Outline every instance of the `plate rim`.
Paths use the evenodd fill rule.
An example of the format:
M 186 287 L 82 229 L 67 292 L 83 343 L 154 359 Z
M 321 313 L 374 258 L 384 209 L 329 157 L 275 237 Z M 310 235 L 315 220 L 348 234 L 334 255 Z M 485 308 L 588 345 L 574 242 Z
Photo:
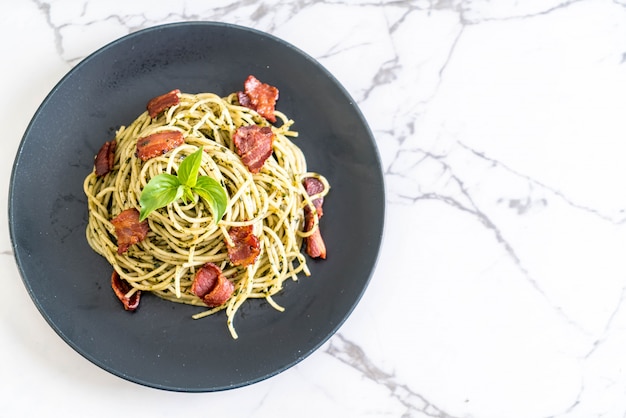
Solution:
M 294 45 L 270 33 L 243 25 L 212 21 L 181 21 L 155 25 L 132 32 L 115 39 L 92 51 L 66 72 L 55 84 L 36 109 L 25 129 L 15 153 L 9 181 L 8 196 L 8 213 L 9 233 L 13 255 L 21 279 L 31 300 L 45 320 L 58 336 L 76 352 L 101 369 L 130 382 L 157 389 L 180 392 L 215 392 L 247 386 L 270 378 L 295 366 L 315 352 L 330 339 L 332 338 L 352 314 L 369 286 L 379 261 L 384 238 L 387 211 L 385 183 L 380 152 L 371 128 L 357 103 L 341 82 L 321 63 Z M 368 275 L 363 280 L 363 285 L 347 311 L 337 322 L 330 332 L 292 361 L 286 363 L 272 372 L 252 379 L 245 379 L 233 384 L 218 387 L 192 388 L 178 387 L 146 381 L 125 375 L 123 371 L 108 367 L 90 353 L 81 348 L 54 323 L 33 289 L 30 279 L 26 277 L 24 254 L 18 247 L 16 225 L 14 221 L 16 190 L 16 178 L 26 142 L 42 111 L 55 94 L 62 88 L 67 79 L 73 76 L 92 60 L 108 50 L 133 39 L 171 28 L 190 26 L 211 27 L 227 31 L 233 29 L 264 37 L 285 47 L 304 58 L 323 73 L 324 77 L 330 79 L 341 94 L 350 99 L 350 104 L 371 139 L 370 143 L 378 164 L 377 177 L 380 181 L 381 201 L 378 209 L 381 215 L 379 221 L 380 225 L 374 250 L 375 256 Z

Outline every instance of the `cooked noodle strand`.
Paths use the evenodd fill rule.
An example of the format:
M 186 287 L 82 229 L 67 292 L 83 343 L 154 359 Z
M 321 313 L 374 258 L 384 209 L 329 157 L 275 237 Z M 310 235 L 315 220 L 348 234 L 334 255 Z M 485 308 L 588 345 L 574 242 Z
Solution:
M 205 310 L 192 317 L 199 318 L 225 310 L 228 328 L 233 338 L 237 338 L 234 319 L 239 308 L 250 298 L 265 298 L 269 305 L 280 311 L 285 310 L 272 297 L 282 290 L 284 281 L 297 279 L 298 274 L 310 275 L 302 250 L 303 240 L 309 233 L 303 233 L 304 207 L 312 205 L 312 200 L 328 193 L 330 187 L 324 176 L 308 172 L 303 152 L 290 140 L 298 134 L 290 129 L 293 122 L 277 110 L 278 127 L 271 125 L 254 111 L 239 105 L 235 94 L 222 98 L 212 93 L 190 94 L 182 93 L 180 103 L 153 119 L 145 112 L 128 126 L 119 129 L 116 136 L 117 145 L 113 170 L 104 176 L 96 176 L 95 170 L 84 179 L 84 191 L 88 199 L 89 219 L 86 234 L 89 245 L 109 262 L 120 277 L 132 286 L 130 293 L 140 290 L 151 292 L 166 300 L 207 307 L 190 289 L 197 269 L 207 262 L 216 263 L 236 288 L 230 299 L 222 306 Z M 146 239 L 132 246 L 124 254 L 118 254 L 115 233 L 111 220 L 125 209 L 140 208 L 139 199 L 142 191 L 151 178 L 161 173 L 176 174 L 182 160 L 200 147 L 204 149 L 199 175 L 212 177 L 223 185 L 229 197 L 226 213 L 217 224 L 210 209 L 201 198 L 185 204 L 180 200 L 153 212 L 147 218 L 151 231 Z M 273 153 L 258 174 L 251 174 L 235 151 L 232 136 L 237 127 L 251 124 L 271 127 L 274 133 Z M 251 225 L 261 244 L 261 251 L 254 264 L 246 267 L 231 266 L 226 243 L 232 245 L 228 232 L 229 227 Z M 162 130 L 179 130 L 184 136 L 186 143 L 165 154 L 142 162 L 136 155 L 137 139 Z M 302 185 L 302 178 L 315 175 L 325 186 L 324 192 L 317 196 L 308 196 Z

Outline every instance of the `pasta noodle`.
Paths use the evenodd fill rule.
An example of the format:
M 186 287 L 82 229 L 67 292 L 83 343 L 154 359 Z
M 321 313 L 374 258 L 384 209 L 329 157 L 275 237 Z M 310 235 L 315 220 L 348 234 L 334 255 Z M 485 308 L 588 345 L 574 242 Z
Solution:
M 88 199 L 89 218 L 86 234 L 89 245 L 109 262 L 122 279 L 131 285 L 130 293 L 147 291 L 169 301 L 201 306 L 208 308 L 193 316 L 196 319 L 225 310 L 228 328 L 233 338 L 237 338 L 234 322 L 236 312 L 248 298 L 263 298 L 279 312 L 284 309 L 271 298 L 282 290 L 286 280 L 296 280 L 299 274 L 310 275 L 306 257 L 302 252 L 303 239 L 313 231 L 303 233 L 304 207 L 312 207 L 312 200 L 327 194 L 331 186 L 321 174 L 308 172 L 304 154 L 290 139 L 298 135 L 291 128 L 293 121 L 277 110 L 278 123 L 271 125 L 255 111 L 239 104 L 235 93 L 224 98 L 212 93 L 189 94 L 180 93 L 180 102 L 153 119 L 146 111 L 129 125 L 117 130 L 114 166 L 107 175 L 97 176 L 94 171 L 84 179 L 84 191 Z M 204 149 L 199 175 L 213 177 L 227 190 L 228 204 L 223 218 L 217 223 L 208 204 L 198 198 L 186 204 L 180 199 L 151 213 L 147 218 L 151 233 L 144 239 L 119 255 L 112 219 L 125 209 L 140 207 L 139 200 L 142 190 L 151 178 L 161 173 L 175 174 L 182 160 L 200 147 Z M 232 139 L 233 133 L 238 127 L 252 124 L 271 127 L 274 134 L 273 153 L 257 174 L 251 173 L 236 152 Z M 208 261 L 216 264 L 236 288 L 229 300 L 219 307 L 209 308 L 190 289 L 197 270 Z M 254 263 L 245 267 L 230 264 L 226 244 L 230 241 L 228 227 L 252 225 L 260 244 L 260 253 Z M 162 155 L 143 161 L 136 156 L 137 139 L 162 130 L 179 130 L 184 134 L 185 143 Z M 324 184 L 324 192 L 313 196 L 308 196 L 301 182 L 306 177 L 315 177 Z

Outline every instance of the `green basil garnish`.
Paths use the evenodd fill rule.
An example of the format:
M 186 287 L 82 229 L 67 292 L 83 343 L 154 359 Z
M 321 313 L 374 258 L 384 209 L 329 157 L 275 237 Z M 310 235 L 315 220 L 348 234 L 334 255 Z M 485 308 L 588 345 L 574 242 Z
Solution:
M 201 164 L 203 148 L 199 149 L 185 158 L 179 166 L 177 175 L 163 173 L 153 177 L 143 189 L 140 198 L 140 221 L 144 220 L 152 211 L 166 206 L 181 198 L 186 203 L 193 201 L 196 194 L 208 203 L 216 223 L 221 220 L 226 210 L 228 199 L 226 192 L 219 182 L 209 176 L 198 176 L 199 169 Z

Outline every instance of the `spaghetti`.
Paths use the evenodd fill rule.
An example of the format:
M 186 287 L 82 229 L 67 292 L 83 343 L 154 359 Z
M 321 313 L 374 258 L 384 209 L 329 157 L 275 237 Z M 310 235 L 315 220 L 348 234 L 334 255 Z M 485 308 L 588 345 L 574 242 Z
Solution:
M 126 297 L 144 290 L 170 301 L 206 307 L 205 303 L 190 290 L 197 271 L 206 263 L 216 264 L 235 287 L 228 301 L 219 306 L 208 308 L 192 317 L 198 319 L 225 309 L 228 328 L 233 338 L 237 338 L 234 322 L 236 312 L 248 298 L 262 298 L 279 311 L 285 310 L 271 298 L 282 290 L 286 280 L 296 280 L 299 274 L 310 275 L 302 242 L 317 230 L 319 216 L 313 211 L 315 228 L 305 229 L 305 208 L 314 208 L 313 201 L 327 195 L 330 187 L 323 175 L 308 172 L 304 154 L 292 141 L 298 134 L 290 129 L 294 122 L 277 110 L 275 114 L 279 123 L 271 124 L 256 111 L 241 104 L 236 93 L 223 97 L 210 93 L 191 94 L 180 93 L 180 102 L 153 118 L 147 110 L 129 125 L 118 130 L 111 171 L 104 175 L 97 175 L 95 170 L 84 179 L 84 191 L 88 199 L 89 218 L 86 234 L 89 245 L 109 262 L 119 277 L 130 285 Z M 198 175 L 212 177 L 225 188 L 228 200 L 224 216 L 218 221 L 209 204 L 197 197 L 186 203 L 181 198 L 147 215 L 149 231 L 147 237 L 120 254 L 112 219 L 128 208 L 140 209 L 140 195 L 150 179 L 162 173 L 176 174 L 183 160 L 200 148 L 204 149 Z M 248 125 L 270 127 L 274 135 L 272 154 L 257 173 L 253 173 L 244 165 L 233 144 L 233 135 L 237 128 Z M 260 251 L 252 265 L 236 266 L 229 261 L 228 246 L 233 245 L 228 228 L 252 225 L 252 229 L 259 242 Z M 136 156 L 138 139 L 164 130 L 181 131 L 185 142 L 162 155 L 144 161 Z M 317 178 L 324 186 L 322 192 L 309 196 L 303 185 L 303 178 Z

